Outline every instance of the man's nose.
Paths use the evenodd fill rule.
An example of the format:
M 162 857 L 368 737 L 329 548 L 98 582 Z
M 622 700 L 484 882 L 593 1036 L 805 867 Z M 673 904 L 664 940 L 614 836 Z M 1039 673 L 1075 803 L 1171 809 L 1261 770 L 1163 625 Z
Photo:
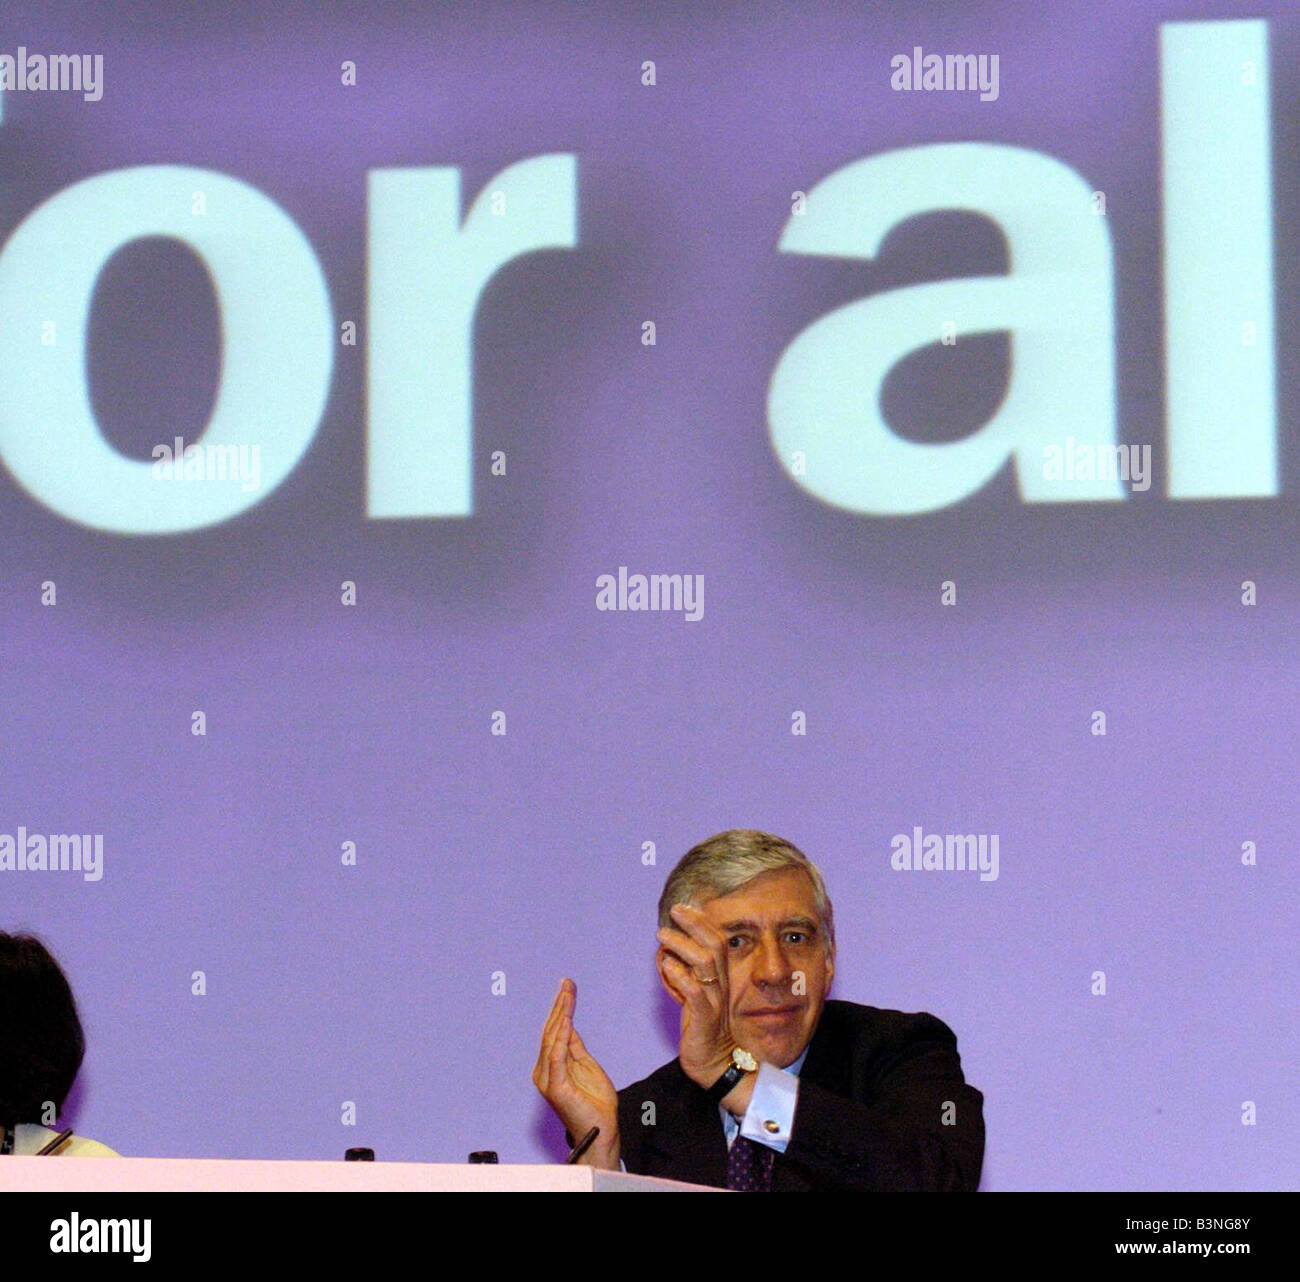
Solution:
M 783 949 L 778 941 L 774 939 L 760 940 L 756 950 L 754 969 L 752 975 L 753 981 L 761 986 L 782 985 L 788 982 L 791 970 L 788 960 Z

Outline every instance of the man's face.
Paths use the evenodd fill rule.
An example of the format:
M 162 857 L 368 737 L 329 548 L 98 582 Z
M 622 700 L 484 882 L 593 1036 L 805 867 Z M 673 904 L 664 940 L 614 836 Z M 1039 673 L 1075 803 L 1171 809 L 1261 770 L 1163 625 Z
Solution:
M 823 923 L 818 917 L 811 882 L 803 870 L 792 868 L 763 874 L 735 892 L 709 900 L 698 906 L 709 922 L 726 937 L 732 1029 L 738 1043 L 761 1060 L 783 1069 L 799 1057 L 813 1035 L 831 984 L 834 968 Z

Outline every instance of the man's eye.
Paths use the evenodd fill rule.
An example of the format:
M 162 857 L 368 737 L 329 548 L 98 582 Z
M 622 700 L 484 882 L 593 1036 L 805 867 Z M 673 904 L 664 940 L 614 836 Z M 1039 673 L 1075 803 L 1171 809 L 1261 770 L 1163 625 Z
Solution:
M 728 946 L 733 949 L 743 946 L 746 941 L 744 936 L 735 935 L 728 939 Z
M 796 931 L 787 932 L 787 939 L 796 943 L 803 943 L 807 941 L 807 933 Z

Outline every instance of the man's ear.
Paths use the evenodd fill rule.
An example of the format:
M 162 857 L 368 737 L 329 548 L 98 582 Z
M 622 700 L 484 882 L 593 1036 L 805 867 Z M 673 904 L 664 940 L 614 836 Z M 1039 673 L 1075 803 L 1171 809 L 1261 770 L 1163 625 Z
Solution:
M 826 993 L 829 993 L 834 973 L 834 965 L 835 951 L 833 943 L 828 950 L 826 968 L 826 978 L 825 987 Z
M 664 969 L 663 962 L 665 951 L 661 945 L 656 954 L 656 965 L 662 984 L 671 997 L 680 1005 L 685 1005 L 685 996 L 671 983 Z

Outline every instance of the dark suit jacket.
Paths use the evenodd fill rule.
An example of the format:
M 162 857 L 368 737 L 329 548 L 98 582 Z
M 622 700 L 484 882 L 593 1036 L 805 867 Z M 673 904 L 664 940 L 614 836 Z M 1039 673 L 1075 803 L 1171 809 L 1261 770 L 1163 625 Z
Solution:
M 964 1082 L 954 1034 L 943 1022 L 926 1013 L 911 1014 L 840 1001 L 827 1001 L 799 1077 L 799 1095 L 790 1143 L 773 1161 L 772 1191 L 975 1191 L 979 1183 L 984 1145 L 981 1092 Z M 683 1072 L 677 1059 L 619 1093 L 619 1119 L 622 1155 L 627 1171 L 725 1188 L 728 1147 L 719 1109 Z

